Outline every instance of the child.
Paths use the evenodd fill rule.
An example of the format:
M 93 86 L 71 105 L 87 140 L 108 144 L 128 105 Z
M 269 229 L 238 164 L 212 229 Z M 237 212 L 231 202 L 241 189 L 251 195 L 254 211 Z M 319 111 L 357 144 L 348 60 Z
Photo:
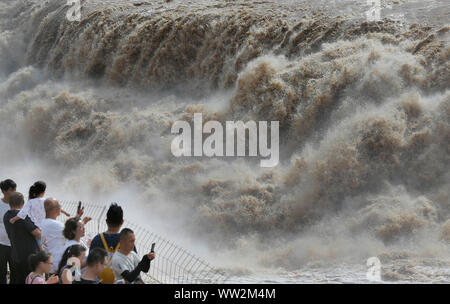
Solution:
M 15 217 L 10 220 L 10 223 L 13 224 L 20 219 L 24 219 L 28 216 L 38 228 L 41 228 L 41 223 L 46 217 L 44 205 L 45 198 L 44 197 L 46 189 L 46 184 L 42 181 L 37 181 L 30 187 L 29 192 L 29 200 Z M 62 213 L 68 216 L 70 215 L 66 212 L 61 210 Z M 39 247 L 41 245 L 41 240 L 37 239 Z
M 81 278 L 81 270 L 84 266 L 84 262 L 86 253 L 86 248 L 81 245 L 72 245 L 65 250 L 62 257 L 58 268 L 58 272 L 60 279 L 60 283 L 65 284 L 72 284 L 73 281 L 79 281 Z
M 51 269 L 53 264 L 53 260 L 51 255 L 45 251 L 41 251 L 37 253 L 30 255 L 29 260 L 32 271 L 27 277 L 25 281 L 26 284 L 54 284 L 58 283 L 58 276 L 52 275 L 46 282 L 45 275 L 49 273 Z

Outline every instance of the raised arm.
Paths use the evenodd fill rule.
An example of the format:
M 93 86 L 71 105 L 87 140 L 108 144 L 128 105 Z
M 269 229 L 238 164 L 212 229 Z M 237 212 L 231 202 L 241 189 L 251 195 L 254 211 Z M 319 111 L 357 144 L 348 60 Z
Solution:
M 150 265 L 150 260 L 147 255 L 145 255 L 135 269 L 131 271 L 126 270 L 121 273 L 121 275 L 126 281 L 131 283 L 132 282 L 136 280 L 140 274 L 141 271 L 148 272 Z
M 30 201 L 27 201 L 19 212 L 16 216 L 20 218 L 20 219 L 24 219 L 30 214 L 31 206 L 31 205 Z

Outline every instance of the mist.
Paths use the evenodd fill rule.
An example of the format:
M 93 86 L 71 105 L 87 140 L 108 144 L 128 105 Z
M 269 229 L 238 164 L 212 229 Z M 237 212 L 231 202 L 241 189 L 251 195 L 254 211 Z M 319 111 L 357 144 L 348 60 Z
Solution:
M 0 164 L 2 179 L 11 178 L 17 182 L 19 191 L 26 194 L 30 185 L 37 180 L 47 181 L 47 195 L 63 200 L 77 200 L 106 204 L 117 201 L 124 207 L 125 217 L 173 241 L 239 277 L 249 278 L 254 272 L 283 276 L 316 267 L 326 272 L 332 266 L 337 273 L 351 265 L 363 274 L 365 261 L 372 256 L 382 256 L 387 264 L 400 256 L 409 262 L 429 258 L 448 261 L 450 234 L 448 217 L 450 211 L 449 188 L 450 47 L 442 38 L 450 30 L 437 19 L 432 25 L 419 18 L 399 22 L 386 19 L 375 24 L 344 16 L 321 15 L 308 6 L 293 5 L 286 1 L 256 5 L 252 1 L 218 2 L 220 9 L 201 1 L 191 4 L 198 10 L 191 14 L 192 6 L 175 1 L 163 10 L 159 2 L 138 7 L 118 1 L 90 1 L 83 5 L 81 24 L 65 20 L 66 6 L 59 1 L 9 1 L 1 4 L 0 41 Z M 261 168 L 258 161 L 248 158 L 173 157 L 170 146 L 174 136 L 170 131 L 174 122 L 180 120 L 193 122 L 194 113 L 202 113 L 204 121 L 280 121 L 280 162 L 275 168 Z

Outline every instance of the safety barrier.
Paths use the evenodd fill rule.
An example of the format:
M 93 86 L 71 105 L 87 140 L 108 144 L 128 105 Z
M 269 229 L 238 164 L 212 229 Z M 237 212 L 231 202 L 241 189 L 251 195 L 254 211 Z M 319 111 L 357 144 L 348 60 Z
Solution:
M 136 248 L 140 256 L 150 252 L 152 243 L 157 243 L 156 257 L 151 263 L 150 271 L 143 275 L 143 279 L 148 283 L 176 284 L 217 283 L 225 283 L 228 279 L 224 273 L 216 269 L 202 259 L 162 237 L 149 231 L 145 228 L 141 226 L 124 219 L 124 223 L 122 227 L 127 227 L 134 231 L 136 238 Z M 86 224 L 86 237 L 92 238 L 99 233 L 106 231 L 106 213 L 109 206 L 99 204 L 83 203 L 84 209 L 84 216 L 88 216 L 93 219 Z M 76 214 L 78 202 L 60 201 L 62 209 L 74 216 Z M 62 214 L 58 219 L 64 221 L 68 218 Z

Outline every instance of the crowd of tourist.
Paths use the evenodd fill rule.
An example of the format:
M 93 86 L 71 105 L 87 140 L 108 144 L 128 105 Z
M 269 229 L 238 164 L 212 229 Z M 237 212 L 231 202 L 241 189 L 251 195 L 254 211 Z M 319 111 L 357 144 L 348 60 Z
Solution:
M 61 208 L 59 201 L 50 197 L 46 199 L 46 182 L 39 181 L 30 186 L 27 202 L 22 194 L 16 191 L 17 185 L 13 180 L 8 179 L 0 182 L 0 188 L 4 196 L 0 201 L 0 284 L 78 284 L 111 284 L 115 283 L 136 284 L 144 284 L 141 272 L 148 273 L 151 262 L 155 257 L 155 252 L 146 253 L 141 259 L 136 251 L 135 242 L 136 238 L 134 232 L 128 228 L 121 228 L 124 222 L 122 208 L 114 203 L 110 205 L 106 216 L 107 231 L 97 235 L 91 240 L 84 242 L 85 232 L 85 225 L 92 219 L 87 216 L 83 217 L 85 208 L 80 205 L 73 217 Z M 62 214 L 68 217 L 64 224 L 56 219 Z

